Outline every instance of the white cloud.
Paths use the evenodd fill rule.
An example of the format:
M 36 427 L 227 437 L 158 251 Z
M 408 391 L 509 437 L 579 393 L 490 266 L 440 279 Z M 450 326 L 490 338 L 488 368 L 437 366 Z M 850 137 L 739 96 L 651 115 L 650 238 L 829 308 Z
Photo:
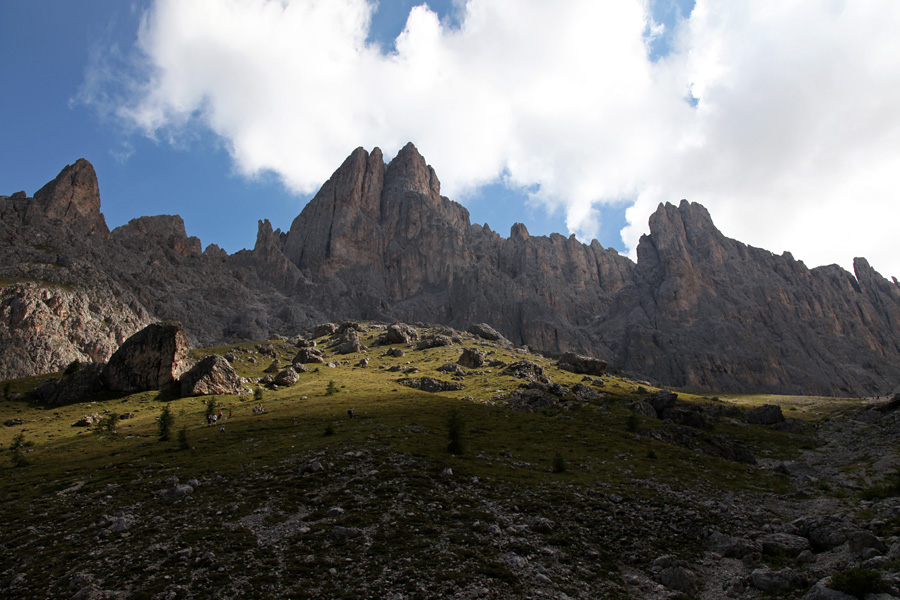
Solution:
M 890 228 L 899 219 L 894 181 L 900 169 L 900 82 L 900 4 L 892 0 L 721 0 L 698 0 L 692 16 L 666 32 L 677 44 L 669 55 L 655 62 L 648 58 L 647 37 L 664 31 L 650 16 L 648 0 L 566 0 L 469 0 L 454 17 L 459 26 L 449 27 L 425 6 L 414 8 L 392 54 L 366 43 L 373 6 L 364 0 L 157 0 L 145 17 L 138 44 L 145 58 L 142 84 L 120 108 L 120 115 L 151 135 L 173 135 L 198 120 L 223 137 L 241 173 L 277 172 L 294 191 L 313 192 L 355 146 L 380 146 L 389 157 L 411 139 L 439 173 L 446 194 L 456 198 L 502 175 L 507 184 L 532 189 L 534 201 L 564 212 L 571 230 L 586 238 L 596 233 L 604 204 L 635 200 L 623 238 L 632 251 L 656 203 L 686 198 L 705 204 L 725 234 L 778 252 L 788 249 L 811 265 L 835 262 L 848 266 L 854 255 L 866 255 L 877 269 L 900 275 L 900 257 L 888 247 Z M 684 100 L 692 93 L 700 101 L 696 109 Z

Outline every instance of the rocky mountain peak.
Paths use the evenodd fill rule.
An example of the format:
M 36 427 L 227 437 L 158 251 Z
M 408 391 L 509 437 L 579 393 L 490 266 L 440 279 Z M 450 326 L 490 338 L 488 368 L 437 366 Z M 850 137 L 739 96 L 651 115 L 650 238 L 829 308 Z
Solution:
M 48 183 L 34 194 L 34 208 L 47 218 L 62 220 L 74 231 L 90 236 L 96 234 L 106 237 L 110 232 L 100 211 L 99 185 L 95 171 L 90 162 L 82 158 L 71 165 L 67 165 L 54 180 Z
M 440 183 L 434 170 L 425 160 L 414 145 L 410 142 L 403 147 L 389 164 L 385 176 L 385 191 L 388 196 L 400 196 L 406 193 L 420 194 L 424 199 L 428 199 L 434 202 L 440 199 Z
M 187 236 L 183 219 L 178 215 L 157 215 L 136 218 L 113 230 L 112 235 L 115 239 L 124 245 L 145 250 L 151 250 L 159 248 L 167 248 L 182 256 L 199 256 L 202 252 L 202 245 L 198 237 Z

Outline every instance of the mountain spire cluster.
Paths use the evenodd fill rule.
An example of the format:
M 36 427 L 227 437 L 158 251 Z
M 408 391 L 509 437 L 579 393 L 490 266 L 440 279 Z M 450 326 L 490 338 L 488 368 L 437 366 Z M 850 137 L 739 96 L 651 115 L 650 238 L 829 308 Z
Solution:
M 322 321 L 344 319 L 440 323 L 459 328 L 485 321 L 516 343 L 551 353 L 576 351 L 600 357 L 623 371 L 670 385 L 748 391 L 834 395 L 872 395 L 890 392 L 900 380 L 900 285 L 877 274 L 864 259 L 856 259 L 852 274 L 835 265 L 810 269 L 787 253 L 779 256 L 722 236 L 704 207 L 690 202 L 660 205 L 650 219 L 650 233 L 640 239 L 637 264 L 595 241 L 587 245 L 563 235 L 531 236 L 523 224 L 513 225 L 508 238 L 470 220 L 466 208 L 440 195 L 439 177 L 410 143 L 387 165 L 380 150 L 354 150 L 284 233 L 261 220 L 254 248 L 229 255 L 214 244 L 203 250 L 199 240 L 187 236 L 180 216 L 141 217 L 109 232 L 102 214 L 96 176 L 89 162 L 81 159 L 29 199 L 23 192 L 0 197 L 0 253 L 0 379 L 60 368 L 73 359 L 99 358 L 137 328 L 153 319 L 181 321 L 193 343 L 205 345 L 299 333 Z

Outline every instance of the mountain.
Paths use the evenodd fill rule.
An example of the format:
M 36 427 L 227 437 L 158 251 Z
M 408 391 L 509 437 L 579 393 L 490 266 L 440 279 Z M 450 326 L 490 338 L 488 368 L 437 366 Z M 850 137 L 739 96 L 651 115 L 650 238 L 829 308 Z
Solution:
M 705 207 L 688 202 L 660 205 L 650 220 L 650 234 L 640 239 L 637 264 L 594 241 L 589 245 L 561 235 L 530 236 L 524 225 L 514 224 L 508 238 L 470 220 L 466 208 L 440 195 L 439 177 L 410 143 L 387 165 L 379 149 L 353 151 L 284 233 L 261 220 L 254 248 L 229 255 L 213 244 L 203 251 L 199 239 L 187 237 L 180 216 L 141 217 L 109 232 L 102 215 L 96 176 L 88 161 L 79 160 L 29 199 L 24 192 L 0 197 L 1 245 L 0 378 L 62 368 L 72 359 L 102 360 L 109 343 L 152 319 L 181 320 L 193 343 L 201 345 L 295 334 L 325 320 L 354 319 L 442 323 L 462 330 L 472 322 L 487 322 L 511 340 L 552 354 L 570 350 L 596 355 L 627 372 L 674 386 L 781 393 L 868 395 L 887 393 L 900 381 L 900 283 L 880 277 L 864 259 L 855 259 L 853 275 L 835 265 L 810 269 L 787 253 L 779 256 L 725 237 L 716 229 Z M 66 292 L 97 299 L 95 311 L 57 332 L 54 352 L 35 342 L 45 330 L 22 327 L 22 315 L 47 304 L 38 299 L 18 310 L 23 298 Z

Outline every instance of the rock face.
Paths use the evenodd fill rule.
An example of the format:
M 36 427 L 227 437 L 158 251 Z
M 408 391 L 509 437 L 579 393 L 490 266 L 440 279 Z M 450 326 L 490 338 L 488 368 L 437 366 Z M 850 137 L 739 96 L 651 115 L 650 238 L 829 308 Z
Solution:
M 900 379 L 900 285 L 877 274 L 864 259 L 856 259 L 852 275 L 835 265 L 810 269 L 786 253 L 780 256 L 723 237 L 702 205 L 687 203 L 660 205 L 639 245 L 637 264 L 594 241 L 585 245 L 571 236 L 532 236 L 518 223 L 505 239 L 485 225 L 471 224 L 466 209 L 440 195 L 440 181 L 411 143 L 386 165 L 380 150 L 354 150 L 284 233 L 261 220 L 255 248 L 230 255 L 187 236 L 178 216 L 142 217 L 108 233 L 99 208 L 99 187 L 90 164 L 80 159 L 30 199 L 23 193 L 0 197 L 0 237 L 10 243 L 0 248 L 0 276 L 55 286 L 78 285 L 95 305 L 100 295 L 131 312 L 121 322 L 136 329 L 153 318 L 182 321 L 192 342 L 200 345 L 298 334 L 320 323 L 343 319 L 438 323 L 472 331 L 483 338 L 523 345 L 554 354 L 570 352 L 600 357 L 611 367 L 673 386 L 781 393 L 868 395 L 888 393 Z M 74 349 L 55 359 L 51 344 L 23 343 L 22 325 L 6 316 L 0 327 L 0 353 L 7 377 L 60 367 L 79 356 Z M 75 338 L 92 329 L 85 323 L 64 324 L 59 337 Z M 336 333 L 337 325 L 317 328 L 315 337 Z
M 68 286 L 60 286 L 37 282 L 27 282 L 0 288 L 0 380 L 37 373 L 59 371 L 75 360 L 83 362 L 106 362 L 118 346 L 128 337 L 148 322 L 147 311 L 137 310 L 119 301 L 103 290 L 89 290 Z
M 114 391 L 129 392 L 170 389 L 176 386 L 180 377 L 186 370 L 186 361 L 189 345 L 181 323 L 156 323 L 148 326 L 126 340 L 112 356 L 103 371 L 102 377 L 107 388 Z
M 236 373 L 230 363 L 222 357 L 217 355 L 211 355 L 204 358 L 188 371 L 180 379 L 181 397 L 220 394 L 227 394 L 236 395 L 241 393 L 242 387 L 240 378 Z

